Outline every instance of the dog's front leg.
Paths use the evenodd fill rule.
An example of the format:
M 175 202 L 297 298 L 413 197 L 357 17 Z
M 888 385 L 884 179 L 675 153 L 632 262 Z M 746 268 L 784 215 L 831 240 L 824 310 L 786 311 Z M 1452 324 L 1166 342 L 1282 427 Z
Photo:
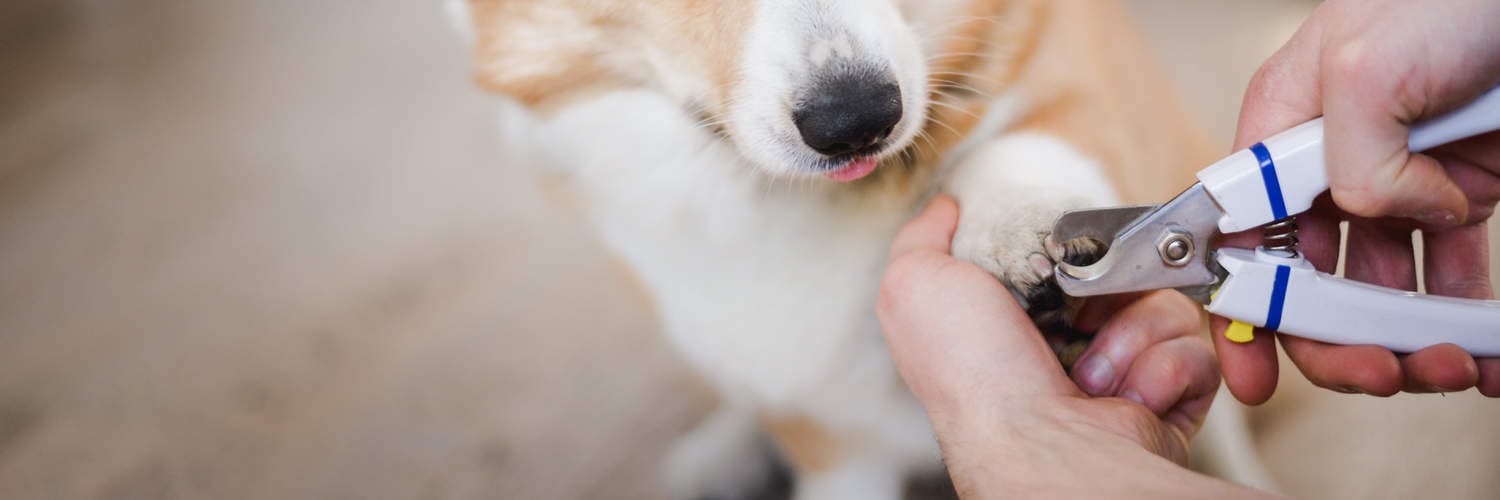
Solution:
M 1098 251 L 1096 247 L 1077 245 L 1065 247 L 1049 238 L 1054 221 L 1065 211 L 1086 207 L 1118 204 L 1118 198 L 1097 161 L 1082 154 L 1063 139 L 1049 134 L 1022 132 L 1004 135 L 979 146 L 947 172 L 943 187 L 946 192 L 956 197 L 960 205 L 959 225 L 953 240 L 952 251 L 955 256 L 978 265 L 1001 279 L 1038 323 L 1054 321 L 1064 312 L 1064 299 L 1051 280 L 1054 262 L 1073 255 Z
M 763 423 L 781 455 L 792 469 L 795 477 L 793 500 L 832 500 L 845 499 L 900 500 L 908 470 L 904 460 L 881 440 L 879 434 L 862 429 L 826 427 L 822 421 L 806 417 L 780 415 L 764 417 Z

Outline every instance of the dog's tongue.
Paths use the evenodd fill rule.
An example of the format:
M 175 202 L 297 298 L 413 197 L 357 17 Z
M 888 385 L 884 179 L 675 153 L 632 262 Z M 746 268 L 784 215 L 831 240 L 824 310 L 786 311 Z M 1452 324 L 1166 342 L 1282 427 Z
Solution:
M 877 164 L 877 160 L 873 157 L 861 157 L 851 160 L 843 167 L 825 174 L 831 179 L 840 182 L 850 182 L 864 177 L 875 171 Z

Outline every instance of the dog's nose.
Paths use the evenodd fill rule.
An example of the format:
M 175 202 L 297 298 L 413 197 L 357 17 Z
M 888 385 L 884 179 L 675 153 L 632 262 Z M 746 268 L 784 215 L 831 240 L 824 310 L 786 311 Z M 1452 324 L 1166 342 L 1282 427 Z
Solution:
M 821 82 L 793 113 L 793 120 L 805 144 L 821 154 L 835 156 L 864 152 L 890 135 L 902 116 L 901 90 L 893 80 L 867 77 L 838 77 Z

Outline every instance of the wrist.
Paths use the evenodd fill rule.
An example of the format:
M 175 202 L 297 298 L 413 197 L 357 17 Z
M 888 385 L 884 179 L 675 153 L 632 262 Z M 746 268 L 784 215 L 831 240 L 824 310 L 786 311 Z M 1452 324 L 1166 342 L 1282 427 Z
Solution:
M 1004 408 L 971 408 L 961 414 L 932 416 L 948 470 L 960 495 L 965 498 L 1030 497 L 1043 492 L 1052 495 L 1062 492 L 1072 492 L 1068 496 L 1087 496 L 1089 485 L 1109 484 L 1113 481 L 1095 481 L 1116 475 L 1111 469 L 1114 462 L 1139 463 L 1139 458 L 1160 459 L 1127 439 L 1070 419 L 1060 405 L 1027 401 L 1010 403 Z
M 947 469 L 961 498 L 1023 497 L 1022 493 L 1039 484 L 1047 484 L 1055 475 L 1047 447 L 1036 435 L 1027 436 L 1027 431 L 1036 432 L 1038 426 L 1023 412 L 969 411 L 961 415 L 931 415 Z
M 1103 401 L 1065 398 L 1057 401 L 1017 403 L 1002 409 L 970 409 L 961 414 L 931 415 L 948 471 L 961 498 L 1028 497 L 1043 496 L 1069 498 L 1101 497 L 1138 498 L 1195 498 L 1212 491 L 1238 497 L 1251 492 L 1197 474 L 1151 450 L 1153 438 L 1161 438 L 1123 414 L 1111 411 L 1097 416 L 1107 419 L 1089 418 L 1079 405 Z

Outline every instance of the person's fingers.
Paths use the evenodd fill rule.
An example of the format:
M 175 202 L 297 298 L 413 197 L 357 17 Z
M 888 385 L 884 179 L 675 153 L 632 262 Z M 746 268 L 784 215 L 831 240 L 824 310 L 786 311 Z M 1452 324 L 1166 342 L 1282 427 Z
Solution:
M 1098 330 L 1093 340 L 1072 370 L 1072 377 L 1079 387 L 1092 396 L 1117 396 L 1127 370 L 1139 355 L 1155 345 L 1174 338 L 1196 336 L 1201 330 L 1202 323 L 1201 308 L 1185 296 L 1171 290 L 1152 293 L 1122 308 Z
M 1399 20 L 1385 18 L 1380 25 L 1326 38 L 1322 56 L 1324 143 L 1330 190 L 1341 209 L 1362 217 L 1397 216 L 1415 218 L 1429 224 L 1451 226 L 1466 221 L 1469 205 L 1465 193 L 1434 158 L 1408 151 L 1409 125 L 1459 107 L 1493 86 L 1494 78 L 1463 74 L 1435 76 L 1421 74 L 1434 62 L 1390 57 L 1401 50 L 1434 52 L 1420 44 L 1413 50 L 1411 41 L 1393 37 L 1371 37 L 1366 35 Z M 1475 63 L 1462 63 L 1471 68 Z
M 1345 278 L 1399 290 L 1417 291 L 1417 282 L 1414 251 L 1412 241 L 1413 229 L 1409 227 L 1392 226 L 1388 220 L 1356 219 L 1350 220 L 1346 247 Z
M 953 235 L 957 227 L 959 210 L 955 199 L 941 194 L 931 201 L 922 212 L 900 230 L 894 239 L 889 254 L 889 260 L 893 261 L 910 253 L 921 251 L 934 252 L 945 255 L 949 254 Z
M 1278 381 L 1278 366 L 1275 333 L 1264 329 L 1256 329 L 1253 340 L 1245 345 L 1228 340 L 1224 335 L 1230 320 L 1213 316 L 1209 324 L 1212 341 L 1221 363 L 1225 382 L 1234 396 L 1244 404 L 1257 405 L 1266 402 L 1274 392 Z M 1299 252 L 1319 270 L 1332 273 L 1337 264 L 1340 242 L 1339 220 L 1332 213 L 1331 200 L 1324 198 L 1314 205 L 1314 210 L 1297 217 Z M 1262 234 L 1257 230 L 1223 236 L 1217 245 L 1229 247 L 1252 248 L 1262 243 Z
M 1223 335 L 1231 320 L 1216 316 L 1210 318 L 1210 329 L 1214 348 L 1220 363 L 1225 383 L 1236 399 L 1247 405 L 1259 405 L 1268 400 L 1275 391 L 1278 381 L 1278 362 L 1275 335 L 1266 330 L 1257 328 L 1251 341 L 1243 344 L 1232 341 Z
M 1186 436 L 1192 436 L 1200 427 L 1220 382 L 1218 364 L 1210 348 L 1197 336 L 1175 338 L 1154 344 L 1142 353 L 1128 366 L 1120 392 L 1120 397 L 1136 401 L 1144 405 L 1170 425 L 1176 427 Z
M 1345 120 L 1332 118 L 1339 115 L 1330 115 L 1325 119 L 1329 123 L 1327 144 L 1330 163 L 1328 170 L 1330 190 L 1336 203 L 1347 212 L 1364 217 L 1398 216 L 1412 218 L 1428 224 L 1449 226 L 1460 224 L 1467 219 L 1469 203 L 1463 191 L 1447 174 L 1437 161 L 1425 155 L 1407 152 L 1405 138 L 1408 129 L 1399 123 L 1389 123 L 1382 127 L 1371 127 L 1367 130 L 1349 130 Z M 1346 119 L 1351 123 L 1361 123 L 1375 116 L 1367 115 Z
M 1319 62 L 1324 16 L 1316 11 L 1299 29 L 1287 43 L 1267 60 L 1252 77 L 1241 106 L 1233 150 L 1239 150 L 1322 114 L 1322 89 L 1319 84 Z
M 1494 297 L 1490 278 L 1487 225 L 1483 224 L 1474 224 L 1446 230 L 1423 232 L 1424 248 L 1424 274 L 1427 293 L 1444 296 L 1479 299 L 1490 299 Z
M 1474 386 L 1479 380 L 1479 371 L 1474 359 L 1463 349 L 1453 344 L 1440 344 L 1403 356 L 1400 360 L 1405 376 L 1405 390 L 1413 392 L 1453 392 L 1462 391 Z
M 1264 329 L 1256 329 L 1252 343 L 1238 344 L 1227 339 L 1224 334 L 1230 322 L 1226 319 L 1214 317 L 1210 322 L 1210 334 L 1221 363 L 1226 384 L 1235 398 L 1248 405 L 1257 405 L 1269 400 L 1279 380 L 1275 333 Z M 1326 196 L 1316 202 L 1312 211 L 1298 215 L 1295 222 L 1299 228 L 1297 234 L 1299 240 L 1298 251 L 1319 270 L 1332 273 L 1337 265 L 1340 245 L 1339 213 Z M 1247 231 L 1222 237 L 1218 245 L 1242 248 L 1252 248 L 1263 243 L 1260 231 Z
M 1448 174 L 1465 192 L 1470 203 L 1468 223 L 1474 224 L 1487 221 L 1500 201 L 1500 130 L 1439 147 L 1427 153 L 1442 163 Z
M 1320 7 L 1298 30 L 1291 39 L 1259 68 L 1249 84 L 1240 109 L 1233 149 L 1240 150 L 1322 114 L 1322 88 L 1319 83 L 1321 50 L 1325 13 L 1330 8 L 1326 5 Z M 1252 341 L 1244 344 L 1232 342 L 1223 336 L 1230 320 L 1212 316 L 1210 323 L 1212 343 L 1222 366 L 1224 381 L 1235 398 L 1246 404 L 1257 405 L 1267 401 L 1276 389 L 1278 375 L 1275 338 L 1273 333 L 1258 328 Z M 1252 248 L 1260 243 L 1260 231 L 1247 231 L 1239 234 L 1225 236 L 1220 244 L 1226 246 Z M 1337 247 L 1337 235 L 1332 246 Z
M 993 403 L 1036 394 L 1075 395 L 1080 391 L 1064 376 L 1054 354 L 1011 295 L 998 280 L 976 266 L 945 254 L 955 213 L 951 201 L 940 200 L 902 229 L 893 248 L 897 255 L 887 269 L 879 293 L 877 313 L 897 367 L 915 394 L 923 401 L 931 415 L 961 413 L 967 410 L 994 408 Z
M 1324 131 L 1329 187 L 1335 202 L 1345 211 L 1363 217 L 1401 216 L 1414 218 L 1428 224 L 1456 225 L 1466 219 L 1469 205 L 1463 192 L 1434 158 L 1408 151 L 1409 124 L 1419 117 L 1421 97 L 1399 94 L 1408 90 L 1395 87 L 1398 83 L 1389 78 L 1370 78 L 1376 58 L 1383 57 L 1365 44 L 1342 45 L 1327 57 L 1332 57 L 1325 76 Z
M 1317 386 L 1345 393 L 1361 393 L 1380 396 L 1394 395 L 1402 389 L 1404 382 L 1402 367 L 1395 354 L 1382 347 L 1370 345 L 1334 345 L 1280 334 L 1279 338 L 1288 356 L 1306 379 Z
M 1479 373 L 1479 379 L 1476 385 L 1479 391 L 1484 395 L 1490 397 L 1500 397 L 1500 358 L 1476 359 Z
M 1118 313 L 1130 305 L 1156 292 L 1152 291 L 1126 293 L 1105 295 L 1088 298 L 1073 318 L 1072 326 L 1082 332 L 1096 333 Z
M 1487 226 L 1481 223 L 1444 230 L 1424 231 L 1424 274 L 1427 294 L 1476 299 L 1492 299 L 1493 295 L 1489 273 Z M 1413 353 L 1402 360 L 1408 390 L 1426 392 L 1447 392 L 1462 391 L 1481 382 L 1480 367 L 1470 355 L 1457 346 L 1445 344 Z
M 1256 329 L 1253 340 L 1246 344 L 1235 343 L 1224 336 L 1230 320 L 1214 317 L 1209 324 L 1213 345 L 1222 366 L 1224 381 L 1236 399 L 1247 405 L 1258 405 L 1268 400 L 1275 391 L 1279 377 L 1275 333 L 1264 329 Z M 1337 265 L 1340 242 L 1339 220 L 1333 214 L 1331 200 L 1324 198 L 1314 205 L 1315 209 L 1297 217 L 1299 252 L 1319 270 L 1332 273 Z M 1225 246 L 1252 248 L 1262 243 L 1260 231 L 1248 231 L 1225 236 L 1219 244 Z
M 1318 386 L 1344 392 L 1354 392 L 1385 396 L 1399 392 L 1404 385 L 1405 374 L 1399 361 L 1389 350 L 1376 346 L 1341 346 L 1281 335 L 1282 343 L 1288 356 L 1310 382 Z M 1410 230 L 1383 227 L 1377 221 L 1356 218 L 1349 223 L 1345 276 L 1350 279 L 1401 290 L 1416 290 L 1416 280 Z
M 1296 216 L 1295 221 L 1299 229 L 1297 235 L 1299 241 L 1298 252 L 1319 270 L 1330 274 L 1334 272 L 1337 265 L 1340 252 L 1341 236 L 1340 226 L 1341 217 L 1330 198 L 1325 195 L 1316 202 L 1313 210 Z

